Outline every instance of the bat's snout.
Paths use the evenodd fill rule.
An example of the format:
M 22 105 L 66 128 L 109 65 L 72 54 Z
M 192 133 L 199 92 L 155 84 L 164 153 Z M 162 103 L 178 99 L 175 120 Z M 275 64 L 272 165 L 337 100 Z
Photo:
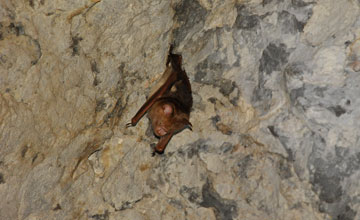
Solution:
M 167 134 L 167 130 L 163 127 L 159 126 L 157 128 L 156 126 L 155 133 L 156 135 L 160 137 L 166 135 Z

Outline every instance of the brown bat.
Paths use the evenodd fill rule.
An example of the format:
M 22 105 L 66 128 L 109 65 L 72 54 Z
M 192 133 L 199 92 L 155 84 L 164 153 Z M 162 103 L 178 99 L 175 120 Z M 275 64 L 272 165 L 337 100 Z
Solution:
M 185 71 L 181 68 L 182 60 L 182 55 L 172 54 L 172 45 L 166 63 L 166 69 L 159 83 L 160 87 L 151 94 L 147 100 L 132 119 L 130 124 L 129 122 L 126 126 L 135 126 L 144 114 L 148 111 L 148 116 L 151 121 L 153 130 L 155 135 L 160 138 L 160 139 L 154 150 L 158 153 L 162 153 L 173 135 L 181 131 L 186 128 L 192 129 L 192 125 L 189 121 L 190 112 L 193 102 L 190 82 Z

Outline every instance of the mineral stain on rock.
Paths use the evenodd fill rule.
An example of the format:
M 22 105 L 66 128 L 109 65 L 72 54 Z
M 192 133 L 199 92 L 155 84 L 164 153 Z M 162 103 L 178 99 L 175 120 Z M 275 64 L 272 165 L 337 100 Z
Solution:
M 343 194 L 343 190 L 341 186 L 341 182 L 343 178 L 339 175 L 333 175 L 322 172 L 324 171 L 319 170 L 314 173 L 314 177 L 312 181 L 311 181 L 316 191 L 319 191 L 319 198 L 327 203 L 334 203 L 340 201 L 341 198 Z
M 190 187 L 182 186 L 180 190 L 180 194 L 187 198 L 190 202 L 195 203 L 201 202 L 200 201 L 201 197 L 200 196 L 199 189 L 195 187 Z
M 20 23 L 14 24 L 16 23 L 9 23 L 11 24 L 7 27 L 10 29 L 10 33 L 11 32 L 17 36 L 24 35 L 25 33 L 24 26 Z
M 299 87 L 301 88 L 292 89 L 290 92 L 290 101 L 291 101 L 293 105 L 297 104 L 298 97 L 299 98 L 304 97 L 305 88 L 303 87 Z
M 226 135 L 231 135 L 233 132 L 231 128 L 232 127 L 227 126 L 227 125 L 221 122 L 221 119 L 219 115 L 217 115 L 211 118 L 212 123 L 217 130 Z
M 253 156 L 251 155 L 246 155 L 246 156 L 242 158 L 237 162 L 236 173 L 239 177 L 244 178 L 248 178 L 247 172 L 249 168 L 254 162 Z
M 315 2 L 305 2 L 302 0 L 291 0 L 292 5 L 295 7 L 304 7 L 310 4 L 312 4 Z
M 282 44 L 277 45 L 273 43 L 270 43 L 264 50 L 261 57 L 260 62 L 259 71 L 261 72 L 265 72 L 266 74 L 270 74 L 274 71 L 279 71 L 280 69 L 287 61 L 289 54 L 286 50 L 287 49 L 286 45 L 281 43 Z
M 336 219 L 339 220 L 354 220 L 357 213 L 355 210 L 351 209 L 352 208 L 348 205 L 347 204 L 340 214 L 338 214 Z
M 303 32 L 304 26 L 305 24 L 301 22 L 298 21 L 295 15 L 291 14 L 287 11 L 283 11 L 279 13 L 279 18 L 278 16 L 279 21 L 281 24 L 283 33 L 288 34 L 288 33 L 292 34 L 296 34 L 298 32 Z
M 198 1 L 186 0 L 184 0 L 177 4 L 174 9 L 175 11 L 175 16 L 174 14 L 175 19 L 179 25 L 179 27 L 175 29 L 173 33 L 175 41 L 175 45 L 178 45 L 187 35 L 194 26 L 201 24 L 202 27 L 204 24 L 205 17 L 207 13 L 206 9 L 205 9 L 200 5 Z
M 232 81 L 227 79 L 224 79 L 220 81 L 220 89 L 219 91 L 225 96 L 229 96 L 234 90 L 236 86 L 235 82 Z
M 220 147 L 220 149 L 222 153 L 226 153 L 230 152 L 234 149 L 234 145 L 232 143 L 228 142 L 224 142 Z
M 284 159 L 280 159 L 278 163 L 278 167 L 277 165 L 279 176 L 280 174 L 281 179 L 287 179 L 293 176 L 293 175 L 290 168 L 291 165 Z
M 195 75 L 195 81 L 200 83 L 211 84 L 218 84 L 220 79 L 221 79 L 221 74 L 225 69 L 226 67 L 224 63 L 215 56 L 211 55 L 208 57 L 203 61 L 197 65 L 196 69 L 197 71 Z
M 236 6 L 238 15 L 235 22 L 235 27 L 239 29 L 246 29 L 244 30 L 252 29 L 259 25 L 260 21 L 260 19 L 258 15 L 251 14 L 246 8 L 245 6 L 241 5 L 238 6 L 237 7 Z
M 207 183 L 203 185 L 202 190 L 202 201 L 200 205 L 207 208 L 214 208 L 217 219 L 222 220 L 230 220 L 234 219 L 237 215 L 237 209 L 236 202 L 229 200 L 224 199 L 220 197 L 218 193 L 214 191 L 212 186 L 210 182 L 208 180 Z
M 34 0 L 29 0 L 29 3 L 30 7 L 34 8 Z
M 4 177 L 2 173 L 0 173 L 0 184 L 4 184 L 5 182 Z
M 221 75 L 227 68 L 228 70 L 228 66 L 224 64 L 226 62 L 223 60 L 218 60 L 218 58 L 213 56 L 210 56 L 196 66 L 195 82 L 198 82 L 204 84 L 212 85 L 216 87 L 219 87 L 219 91 L 225 96 L 229 96 L 234 90 L 236 87 L 236 83 L 233 81 L 228 79 L 224 79 Z
M 199 152 L 205 152 L 207 151 L 209 147 L 206 140 L 204 139 L 200 139 L 190 145 L 191 147 L 188 149 L 187 154 L 187 158 L 190 159 L 194 157 L 199 155 Z

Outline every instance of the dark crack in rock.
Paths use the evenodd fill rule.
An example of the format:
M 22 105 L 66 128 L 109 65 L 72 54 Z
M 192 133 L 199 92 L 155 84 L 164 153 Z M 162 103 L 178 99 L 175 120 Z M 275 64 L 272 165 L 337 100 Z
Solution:
M 120 211 L 133 208 L 135 204 L 139 202 L 140 201 L 142 200 L 140 199 L 138 200 L 132 201 L 128 201 L 122 202 L 122 203 L 119 208 L 116 208 L 116 211 Z
M 109 211 L 107 210 L 102 214 L 97 214 L 90 216 L 91 219 L 98 220 L 108 220 L 109 218 Z
M 26 144 L 21 151 L 21 157 L 24 158 L 29 148 L 28 144 L 27 146 Z
M 294 160 L 294 154 L 292 149 L 290 145 L 289 147 L 290 138 L 287 135 L 285 130 L 285 132 L 274 127 L 274 126 L 271 125 L 267 127 L 270 132 L 273 136 L 274 137 L 278 139 L 287 153 L 287 158 L 288 162 L 293 162 Z
M 274 126 L 268 126 L 268 128 L 272 135 L 277 138 L 279 137 L 278 133 L 276 132 Z
M 93 60 L 92 62 L 91 60 L 91 68 L 92 72 L 96 73 L 100 73 L 99 69 L 97 65 L 97 62 Z
M 99 99 L 98 101 L 97 99 L 96 105 L 95 112 L 99 112 L 105 109 L 106 108 L 106 104 L 105 99 Z
M 60 204 L 57 204 L 53 209 L 53 211 L 57 211 L 62 209 Z
M 337 106 L 332 106 L 328 108 L 328 109 L 336 115 L 336 117 L 340 117 L 342 115 L 346 113 L 346 108 L 345 110 L 342 106 L 338 105 L 335 105 Z
M 32 45 L 33 44 L 34 44 L 36 48 L 37 55 L 36 59 L 32 60 L 31 63 L 32 65 L 36 65 L 41 57 L 42 57 L 42 51 L 39 41 L 37 39 L 33 39 L 33 38 L 27 35 L 27 36 L 31 38 Z
M 178 209 L 181 210 L 185 207 L 184 206 L 180 200 L 175 199 L 171 199 L 170 198 L 169 203 Z
M 74 36 L 73 38 L 72 36 L 72 43 L 70 47 L 72 50 L 72 56 L 79 55 L 80 43 L 81 40 L 82 42 L 83 38 L 78 36 Z

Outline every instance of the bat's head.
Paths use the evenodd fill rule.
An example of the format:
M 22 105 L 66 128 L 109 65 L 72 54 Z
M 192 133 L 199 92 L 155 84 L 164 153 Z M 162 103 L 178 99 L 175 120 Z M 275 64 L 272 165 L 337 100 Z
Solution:
M 170 102 L 156 102 L 152 107 L 149 112 L 149 117 L 151 121 L 154 132 L 156 136 L 161 137 L 166 135 L 170 133 L 175 133 L 180 131 L 188 127 L 191 129 L 192 125 L 188 120 L 189 116 L 182 112 L 177 110 L 176 106 Z

